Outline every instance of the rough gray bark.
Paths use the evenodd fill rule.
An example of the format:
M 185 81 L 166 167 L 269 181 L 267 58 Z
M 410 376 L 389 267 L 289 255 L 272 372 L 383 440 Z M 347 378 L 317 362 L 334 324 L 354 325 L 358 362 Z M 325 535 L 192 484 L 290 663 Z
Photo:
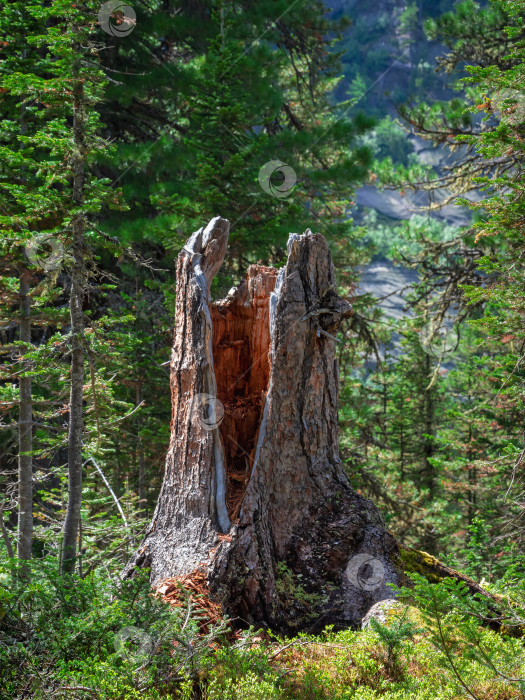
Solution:
M 68 500 L 63 532 L 61 571 L 65 573 L 74 573 L 81 514 L 82 492 L 82 447 L 83 425 L 83 393 L 85 365 L 83 301 L 86 281 L 85 277 L 84 248 L 85 216 L 79 212 L 72 220 L 72 249 L 73 263 L 69 304 L 71 327 L 71 369 L 68 440 Z M 75 92 L 73 128 L 75 148 L 73 163 L 73 185 L 72 200 L 75 208 L 81 207 L 84 200 L 85 162 L 85 111 L 83 82 L 79 81 L 72 86 Z
M 177 261 L 177 294 L 172 369 L 173 420 L 165 477 L 155 513 L 143 543 L 124 573 L 130 577 L 135 566 L 149 566 L 154 586 L 166 578 L 205 569 L 212 597 L 221 602 L 225 611 L 250 623 L 265 623 L 280 630 L 320 629 L 326 625 L 357 625 L 373 604 L 392 595 L 386 583 L 400 581 L 396 564 L 398 549 L 394 538 L 385 530 L 376 507 L 351 489 L 339 459 L 337 422 L 338 376 L 334 335 L 341 320 L 352 312 L 349 304 L 338 297 L 329 246 L 320 234 L 290 235 L 287 265 L 279 271 L 252 265 L 244 282 L 223 301 L 210 305 L 209 286 L 225 254 L 229 223 L 218 217 L 189 240 Z M 207 429 L 195 417 L 196 397 L 202 394 L 217 396 L 226 413 L 219 428 Z
M 8 557 L 13 558 L 14 554 L 13 548 L 4 520 L 4 516 L 3 503 L 0 507 L 0 530 L 7 551 Z
M 18 536 L 17 555 L 21 560 L 28 561 L 31 557 L 33 526 L 33 462 L 31 452 L 33 448 L 32 432 L 33 428 L 32 399 L 32 384 L 30 376 L 21 375 L 19 381 L 19 465 L 18 478 Z M 19 333 L 20 341 L 25 344 L 25 351 L 27 351 L 31 343 L 31 306 L 29 292 L 29 271 L 21 266 L 20 273 L 20 309 L 21 315 Z
M 338 452 L 337 406 L 338 398 L 338 372 L 333 335 L 341 321 L 350 311 L 349 305 L 337 296 L 335 276 L 328 245 L 322 235 L 307 233 L 303 236 L 290 236 L 287 266 L 280 272 L 271 307 L 271 375 L 250 478 L 238 523 L 231 531 L 231 542 L 222 542 L 209 564 L 209 576 L 212 589 L 229 611 L 251 622 L 264 621 L 279 629 L 321 628 L 328 624 L 357 625 L 373 603 L 391 595 L 386 582 L 398 582 L 397 570 L 393 560 L 397 553 L 396 541 L 385 530 L 375 506 L 352 490 L 343 471 Z M 368 574 L 373 574 L 373 567 L 382 575 L 367 586 Z
M 171 428 L 171 440 L 167 456 L 165 476 L 158 502 L 144 542 L 132 564 L 140 566 L 150 561 L 152 568 L 152 577 L 156 582 L 166 576 L 186 573 L 195 569 L 206 559 L 211 548 L 216 544 L 218 532 L 227 532 L 230 526 L 225 504 L 224 485 L 225 480 L 223 446 L 218 428 L 210 430 L 199 417 L 201 396 L 206 395 L 216 396 L 216 383 L 213 364 L 211 311 L 209 286 L 224 257 L 229 233 L 229 221 L 216 217 L 205 229 L 201 229 L 190 238 L 177 259 L 177 287 L 175 317 L 175 334 L 171 360 L 172 417 Z
M 137 446 L 138 456 L 138 485 L 139 507 L 145 517 L 147 514 L 146 492 L 145 481 L 145 460 L 144 449 L 141 436 L 139 437 Z M 139 406 L 143 403 L 143 395 L 142 386 L 140 383 L 136 389 L 136 405 Z M 140 428 L 136 430 L 139 432 Z

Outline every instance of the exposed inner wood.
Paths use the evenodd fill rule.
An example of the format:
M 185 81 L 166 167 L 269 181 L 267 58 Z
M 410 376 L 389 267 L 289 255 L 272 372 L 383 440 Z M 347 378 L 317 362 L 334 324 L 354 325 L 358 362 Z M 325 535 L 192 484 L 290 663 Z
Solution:
M 224 405 L 224 418 L 219 428 L 224 446 L 226 461 L 227 484 L 226 501 L 229 517 L 232 522 L 237 518 L 248 483 L 259 426 L 270 377 L 270 353 L 269 300 L 276 283 L 277 270 L 259 265 L 253 265 L 248 268 L 246 279 L 224 299 L 213 304 L 211 310 L 213 329 L 213 355 L 217 389 L 217 397 Z

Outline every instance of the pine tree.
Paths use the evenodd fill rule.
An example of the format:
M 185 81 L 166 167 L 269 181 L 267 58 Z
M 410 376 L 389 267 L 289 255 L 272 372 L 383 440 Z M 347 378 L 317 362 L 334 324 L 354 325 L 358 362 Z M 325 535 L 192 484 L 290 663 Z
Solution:
M 231 244 L 237 271 L 249 261 L 281 262 L 288 232 L 318 225 L 333 240 L 353 236 L 351 222 L 343 221 L 353 184 L 365 178 L 370 162 L 369 150 L 358 145 L 357 139 L 372 123 L 362 115 L 350 120 L 347 115 L 350 104 L 331 105 L 330 94 L 337 84 L 338 57 L 329 50 L 329 34 L 338 28 L 328 21 L 321 3 L 305 0 L 291 7 L 281 0 L 235 6 L 221 1 L 206 3 L 201 14 L 190 3 L 170 17 L 159 3 L 141 10 L 134 33 L 116 45 L 112 39 L 106 68 L 119 84 L 109 86 L 104 116 L 118 142 L 116 161 L 102 164 L 124 188 L 132 205 L 124 218 L 108 215 L 103 225 L 123 241 L 137 240 L 173 254 L 189 233 L 218 212 L 233 221 Z M 267 180 L 265 192 L 257 181 L 264 165 L 275 160 L 286 164 L 290 181 L 279 191 L 284 175 L 277 165 L 262 174 Z M 111 117 L 122 110 L 131 117 L 122 125 Z
M 71 361 L 68 382 L 70 388 L 68 438 L 68 506 L 64 528 L 63 571 L 74 571 L 82 494 L 82 459 L 85 346 L 85 320 L 83 306 L 90 262 L 88 239 L 96 236 L 96 232 L 90 229 L 89 218 L 99 211 L 103 200 L 109 196 L 115 200 L 115 193 L 108 190 L 106 182 L 93 175 L 88 162 L 94 152 L 105 146 L 98 134 L 100 126 L 96 105 L 101 98 L 105 78 L 93 60 L 97 49 L 90 40 L 95 2 L 76 7 L 63 0 L 57 0 L 44 7 L 25 7 L 19 2 L 11 3 L 3 20 L 3 34 L 14 41 L 3 42 L 8 56 L 2 82 L 4 98 L 2 128 L 2 175 L 0 200 L 2 208 L 3 246 L 5 251 L 16 255 L 22 245 L 26 247 L 30 261 L 50 272 L 47 284 L 54 286 L 60 264 L 64 263 L 70 274 L 68 344 Z M 21 382 L 22 427 L 30 412 L 27 385 Z M 30 330 L 26 319 L 22 324 L 20 340 L 28 344 Z M 17 128 L 12 115 L 22 111 L 23 129 Z M 25 513 L 29 496 L 26 489 L 21 492 Z M 41 250 L 44 241 L 51 245 L 51 254 Z M 29 544 L 22 548 L 27 559 Z M 27 285 L 23 289 L 27 298 Z

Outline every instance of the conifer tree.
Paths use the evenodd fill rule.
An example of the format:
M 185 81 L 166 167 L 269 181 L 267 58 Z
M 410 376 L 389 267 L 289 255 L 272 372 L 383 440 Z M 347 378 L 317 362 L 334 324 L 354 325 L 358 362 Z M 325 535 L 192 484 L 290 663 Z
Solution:
M 14 41 L 4 41 L 4 48 L 8 57 L 2 80 L 5 114 L 2 124 L 2 170 L 1 193 L 4 251 L 17 251 L 21 244 L 31 251 L 30 260 L 51 274 L 51 284 L 56 280 L 60 264 L 64 263 L 70 275 L 68 353 L 71 361 L 68 381 L 70 390 L 68 421 L 68 505 L 63 534 L 62 568 L 64 572 L 74 571 L 82 497 L 82 460 L 85 339 L 84 303 L 90 258 L 87 240 L 97 235 L 89 226 L 89 217 L 97 213 L 108 194 L 106 182 L 93 175 L 88 162 L 93 153 L 105 145 L 98 135 L 100 127 L 96 104 L 101 98 L 105 79 L 96 62 L 96 48 L 91 40 L 94 14 L 99 7 L 93 2 L 75 7 L 65 0 L 55 0 L 48 5 L 25 7 L 19 2 L 10 3 L 4 19 L 3 34 Z M 22 381 L 21 405 L 24 409 L 21 428 L 29 415 L 27 387 Z M 12 116 L 18 109 L 24 113 L 24 129 L 17 129 Z M 26 319 L 20 338 L 26 344 L 30 336 Z M 45 241 L 51 246 L 51 254 L 39 250 Z M 24 513 L 29 496 L 23 491 Z
M 116 159 L 101 164 L 125 188 L 131 208 L 124 216 L 108 212 L 103 225 L 123 241 L 147 241 L 151 249 L 169 250 L 171 259 L 189 232 L 218 212 L 232 220 L 231 246 L 237 269 L 227 271 L 235 276 L 246 262 L 261 260 L 281 263 L 288 232 L 316 225 L 333 241 L 356 235 L 344 214 L 351 200 L 353 185 L 366 177 L 370 161 L 370 150 L 358 144 L 358 137 L 373 123 L 366 116 L 350 112 L 351 102 L 333 105 L 330 96 L 338 81 L 338 55 L 329 50 L 337 25 L 329 21 L 321 2 L 306 0 L 291 5 L 279 0 L 234 5 L 215 0 L 196 7 L 189 2 L 170 16 L 160 1 L 138 9 L 136 30 L 120 42 L 107 38 L 109 51 L 103 53 L 110 78 L 103 116 L 118 144 Z M 278 168 L 277 160 L 289 168 L 285 173 Z M 267 180 L 265 191 L 260 185 L 261 177 Z M 117 120 L 122 111 L 130 118 Z M 260 169 L 272 162 L 267 173 Z M 279 190 L 286 175 L 285 190 Z

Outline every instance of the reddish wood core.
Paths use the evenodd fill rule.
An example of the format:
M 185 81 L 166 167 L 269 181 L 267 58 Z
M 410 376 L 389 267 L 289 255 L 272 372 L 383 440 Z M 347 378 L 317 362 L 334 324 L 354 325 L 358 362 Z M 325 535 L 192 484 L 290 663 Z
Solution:
M 276 283 L 277 270 L 259 265 L 253 265 L 248 268 L 246 279 L 225 299 L 214 303 L 211 308 L 213 327 L 213 353 L 218 399 L 223 403 L 225 411 L 220 430 L 225 450 L 228 481 L 226 499 L 229 516 L 232 522 L 237 518 L 248 483 L 264 401 L 270 379 L 270 357 L 269 300 Z

